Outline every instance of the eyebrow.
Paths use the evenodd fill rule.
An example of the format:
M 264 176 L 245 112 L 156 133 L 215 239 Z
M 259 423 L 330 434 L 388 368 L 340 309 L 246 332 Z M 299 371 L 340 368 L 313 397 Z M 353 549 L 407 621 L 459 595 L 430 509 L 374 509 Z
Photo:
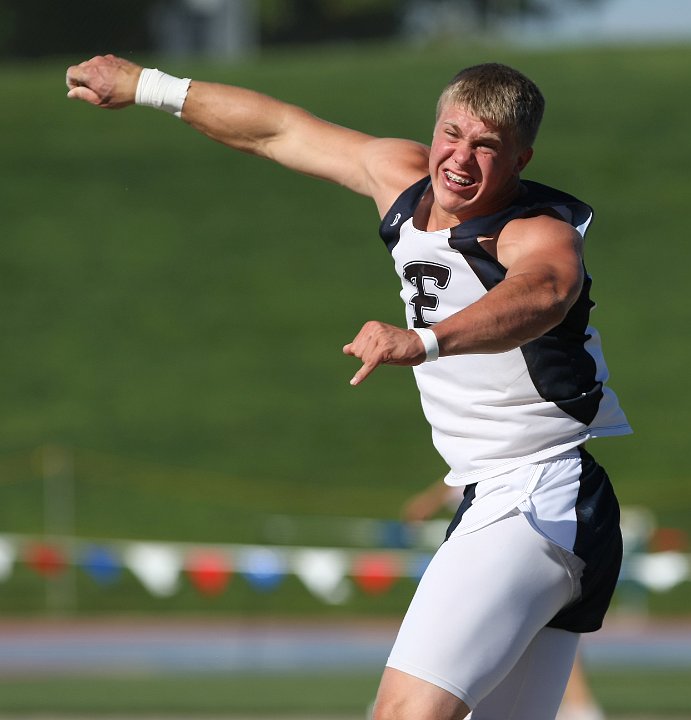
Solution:
M 498 145 L 503 144 L 499 134 L 491 131 L 486 132 L 474 138 L 474 142 L 491 142 Z M 458 124 L 452 121 L 442 121 L 442 125 L 450 127 L 461 136 L 466 137 Z

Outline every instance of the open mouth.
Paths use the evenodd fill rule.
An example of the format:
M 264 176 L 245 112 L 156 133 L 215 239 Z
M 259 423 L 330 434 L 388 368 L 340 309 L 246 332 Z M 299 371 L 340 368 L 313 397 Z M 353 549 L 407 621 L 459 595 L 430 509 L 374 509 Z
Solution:
M 458 175 L 447 169 L 444 172 L 445 176 L 452 182 L 462 187 L 468 187 L 474 184 L 474 180 L 470 178 L 465 177 Z

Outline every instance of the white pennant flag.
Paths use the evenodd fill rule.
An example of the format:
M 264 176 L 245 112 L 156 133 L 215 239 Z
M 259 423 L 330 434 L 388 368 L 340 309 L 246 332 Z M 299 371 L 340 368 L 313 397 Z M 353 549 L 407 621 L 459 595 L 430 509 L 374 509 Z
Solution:
M 151 543 L 134 543 L 127 548 L 124 553 L 124 560 L 126 565 L 147 589 L 154 595 L 161 597 L 172 596 L 179 588 L 179 578 L 183 563 L 180 553 L 166 545 Z
M 324 549 L 297 550 L 292 559 L 293 568 L 295 573 L 310 591 L 319 598 L 331 604 L 340 604 L 346 601 L 350 596 L 352 585 L 346 577 L 348 569 L 348 559 L 346 554 L 338 550 Z
M 647 588 L 659 592 L 667 591 L 689 578 L 690 570 L 689 563 L 684 555 L 678 552 L 668 551 L 643 555 L 631 560 L 631 576 Z
M 7 579 L 10 575 L 12 571 L 14 561 L 16 557 L 16 550 L 13 544 L 8 540 L 4 538 L 0 538 L 0 581 Z

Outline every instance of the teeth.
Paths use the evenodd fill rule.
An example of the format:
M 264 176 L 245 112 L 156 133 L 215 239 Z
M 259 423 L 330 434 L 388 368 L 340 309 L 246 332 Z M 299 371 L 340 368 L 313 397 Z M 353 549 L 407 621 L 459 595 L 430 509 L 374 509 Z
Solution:
M 471 185 L 473 181 L 469 179 L 464 178 L 454 173 L 449 170 L 446 170 L 445 173 L 448 178 L 454 182 L 463 186 L 467 186 Z

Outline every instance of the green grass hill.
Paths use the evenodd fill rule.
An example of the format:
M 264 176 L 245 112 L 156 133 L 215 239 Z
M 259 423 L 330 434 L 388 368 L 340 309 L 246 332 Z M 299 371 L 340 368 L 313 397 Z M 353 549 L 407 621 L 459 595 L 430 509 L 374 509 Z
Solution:
M 432 448 L 409 369 L 383 368 L 357 390 L 347 384 L 356 364 L 340 350 L 366 319 L 402 322 L 397 280 L 377 232 L 377 213 L 367 199 L 219 147 L 169 116 L 141 108 L 106 113 L 65 99 L 64 70 L 77 57 L 0 68 L 5 97 L 0 123 L 3 240 L 0 246 L 0 369 L 0 526 L 6 532 L 39 532 L 43 524 L 38 449 L 57 444 L 74 452 L 77 533 L 233 541 L 233 518 L 260 513 L 396 516 L 403 499 L 444 472 Z M 301 105 L 326 118 L 375 134 L 430 139 L 435 98 L 443 84 L 463 65 L 493 59 L 516 65 L 540 84 L 549 102 L 535 157 L 524 176 L 558 186 L 590 202 L 597 210 L 586 253 L 598 307 L 593 318 L 603 336 L 613 384 L 636 430 L 634 437 L 593 443 L 593 451 L 609 468 L 624 503 L 650 506 L 662 523 L 691 530 L 691 474 L 687 465 L 691 391 L 686 373 L 691 361 L 687 204 L 691 195 L 688 85 L 691 47 L 626 47 L 552 51 L 442 47 L 434 50 L 370 46 L 269 55 L 247 64 L 215 65 L 137 59 L 176 74 L 246 85 Z

